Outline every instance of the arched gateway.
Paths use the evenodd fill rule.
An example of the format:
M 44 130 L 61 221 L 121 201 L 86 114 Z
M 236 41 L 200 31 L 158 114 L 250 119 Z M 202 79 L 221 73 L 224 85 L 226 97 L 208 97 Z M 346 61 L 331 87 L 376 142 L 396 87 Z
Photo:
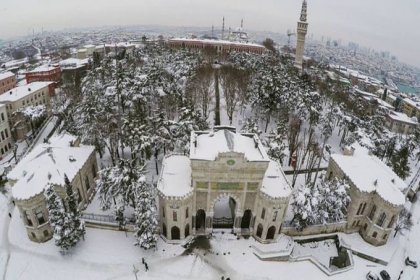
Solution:
M 291 189 L 280 166 L 268 158 L 267 154 L 258 137 L 254 134 L 236 133 L 235 129 L 230 127 L 215 127 L 213 131 L 191 133 L 190 157 L 182 155 L 171 155 L 164 158 L 158 183 L 160 217 L 161 233 L 166 228 L 186 229 L 187 224 L 191 231 L 187 230 L 180 231 L 178 239 L 183 239 L 190 235 L 207 235 L 217 228 L 228 228 L 239 234 L 253 235 L 257 240 L 263 242 L 275 239 L 279 233 L 274 230 L 281 227 L 291 192 Z M 167 236 L 168 242 L 178 238 L 177 230 L 174 238 Z

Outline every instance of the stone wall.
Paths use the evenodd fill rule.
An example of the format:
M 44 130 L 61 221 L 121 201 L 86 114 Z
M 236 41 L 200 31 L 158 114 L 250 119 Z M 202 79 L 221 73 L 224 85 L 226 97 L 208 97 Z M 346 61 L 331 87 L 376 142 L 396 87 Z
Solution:
M 305 228 L 301 231 L 298 231 L 295 227 L 291 226 L 284 226 L 282 229 L 282 233 L 287 235 L 294 236 L 305 236 L 309 235 L 326 234 L 340 232 L 346 232 L 346 227 L 347 223 L 346 221 L 342 221 L 342 222 L 326 224 L 324 225 L 315 225 L 309 226 Z

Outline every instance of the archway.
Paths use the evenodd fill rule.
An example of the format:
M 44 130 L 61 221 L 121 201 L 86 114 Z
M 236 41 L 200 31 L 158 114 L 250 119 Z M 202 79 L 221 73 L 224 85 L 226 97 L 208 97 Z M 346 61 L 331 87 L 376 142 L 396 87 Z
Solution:
M 275 226 L 271 226 L 271 228 L 270 226 L 267 232 L 266 238 L 267 240 L 270 239 L 274 239 L 274 237 L 276 230 Z
M 190 235 L 189 231 L 190 233 L 189 225 L 188 223 L 185 227 L 185 232 L 184 230 L 185 236 L 186 237 Z
M 262 224 L 259 224 L 257 228 L 257 234 L 256 232 L 257 237 L 261 238 L 263 230 L 263 228 Z
M 196 224 L 196 230 L 199 231 L 204 231 L 205 229 L 206 214 L 204 210 L 203 209 L 199 209 L 196 214 L 196 221 L 195 226 Z
M 163 223 L 162 228 L 162 232 L 164 237 L 166 238 L 167 236 L 167 229 L 165 223 Z
M 236 205 L 236 203 L 234 199 L 228 196 L 226 196 L 219 198 L 214 204 L 214 210 L 213 208 L 214 213 L 213 218 L 213 228 L 233 228 L 234 224 Z
M 174 240 L 179 240 L 180 238 L 180 231 L 178 227 L 177 226 L 173 226 L 171 229 L 171 239 Z
M 248 229 L 250 226 L 251 219 L 252 217 L 252 213 L 250 209 L 246 209 L 248 210 L 245 210 L 241 221 L 241 228 L 244 229 Z

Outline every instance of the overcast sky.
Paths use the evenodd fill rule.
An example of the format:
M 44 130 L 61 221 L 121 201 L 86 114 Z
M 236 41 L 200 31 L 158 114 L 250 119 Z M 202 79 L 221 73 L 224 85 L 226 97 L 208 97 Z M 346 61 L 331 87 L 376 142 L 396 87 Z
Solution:
M 222 16 L 226 17 L 226 26 L 237 27 L 243 17 L 245 28 L 256 30 L 265 30 L 283 33 L 288 29 L 296 29 L 296 22 L 299 16 L 301 0 L 0 0 L 0 38 L 6 39 L 18 35 L 24 35 L 30 33 L 34 29 L 40 31 L 42 27 L 46 30 L 56 30 L 68 27 L 84 27 L 110 25 L 124 25 L 151 24 L 181 26 L 202 26 L 221 25 Z M 322 36 L 349 41 L 353 41 L 365 46 L 381 50 L 387 50 L 396 55 L 400 60 L 420 67 L 420 0 L 308 0 L 308 11 L 309 33 L 318 38 Z

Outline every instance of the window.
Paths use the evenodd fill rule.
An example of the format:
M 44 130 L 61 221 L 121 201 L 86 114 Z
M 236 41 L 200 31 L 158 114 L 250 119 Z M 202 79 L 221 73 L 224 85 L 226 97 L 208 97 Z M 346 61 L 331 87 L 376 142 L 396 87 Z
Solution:
M 34 232 L 31 232 L 32 238 L 36 239 L 36 236 Z
M 356 222 L 355 220 L 352 224 L 353 228 L 354 227 L 356 226 Z
M 263 208 L 261 214 L 261 219 L 264 219 L 265 217 L 265 208 Z
M 33 226 L 32 220 L 30 218 L 30 211 L 25 211 L 25 219 L 28 226 Z
M 49 233 L 48 234 L 48 230 L 44 230 L 43 233 L 44 237 L 48 237 Z
M 2 140 L 6 140 L 5 139 L 4 131 L 1 131 L 1 136 Z
M 367 224 L 365 224 L 363 229 L 364 229 L 365 232 L 367 229 Z
M 375 214 L 376 210 L 376 206 L 374 204 L 369 214 L 369 219 L 372 220 L 373 220 L 373 218 Z
M 92 175 L 94 179 L 96 176 L 96 169 L 94 163 L 92 166 Z
M 381 227 L 382 227 L 386 218 L 386 214 L 383 212 L 380 216 L 377 222 L 377 225 Z
M 89 190 L 90 189 L 90 185 L 88 177 L 87 178 L 86 176 L 85 181 L 86 190 Z
M 384 240 L 388 238 L 386 237 L 389 235 L 385 234 L 384 233 L 383 237 Z
M 175 221 L 176 223 L 177 219 L 177 212 L 175 211 L 173 211 L 173 221 Z
M 81 203 L 82 199 L 82 198 L 79 188 L 77 188 L 77 189 L 78 198 L 77 198 L 79 205 Z
M 6 138 L 8 138 L 9 137 L 7 128 L 6 127 L 5 132 Z
M 36 217 L 38 221 L 39 226 L 40 225 L 43 225 L 46 221 L 44 217 L 43 213 L 41 209 L 37 209 L 35 212 Z
M 165 209 L 166 208 L 162 207 L 162 215 L 164 219 L 165 217 Z
M 189 210 L 187 206 L 186 210 L 186 214 L 185 215 L 187 219 L 189 216 Z
M 391 228 L 393 225 L 395 221 L 396 217 L 395 214 L 391 219 L 391 220 L 388 225 L 388 228 Z
M 273 222 L 276 221 L 278 213 L 278 212 L 276 209 L 273 214 L 273 219 L 272 220 Z
M 361 211 L 360 215 L 363 215 L 366 207 L 366 201 L 363 205 L 363 207 Z
M 356 215 L 360 215 L 363 205 L 363 204 L 362 202 L 359 206 L 358 210 Z
M 377 231 L 373 232 L 372 237 L 375 238 L 377 237 L 377 232 L 375 232 Z
M 5 121 L 4 113 L 1 113 L 1 120 L 4 121 Z
M 4 153 L 4 149 L 2 147 L 1 150 L 0 149 L 2 156 Z
M 9 141 L 8 146 L 9 150 L 11 147 L 11 143 Z
M 360 224 L 360 220 L 358 220 L 356 224 L 356 226 L 359 226 Z

